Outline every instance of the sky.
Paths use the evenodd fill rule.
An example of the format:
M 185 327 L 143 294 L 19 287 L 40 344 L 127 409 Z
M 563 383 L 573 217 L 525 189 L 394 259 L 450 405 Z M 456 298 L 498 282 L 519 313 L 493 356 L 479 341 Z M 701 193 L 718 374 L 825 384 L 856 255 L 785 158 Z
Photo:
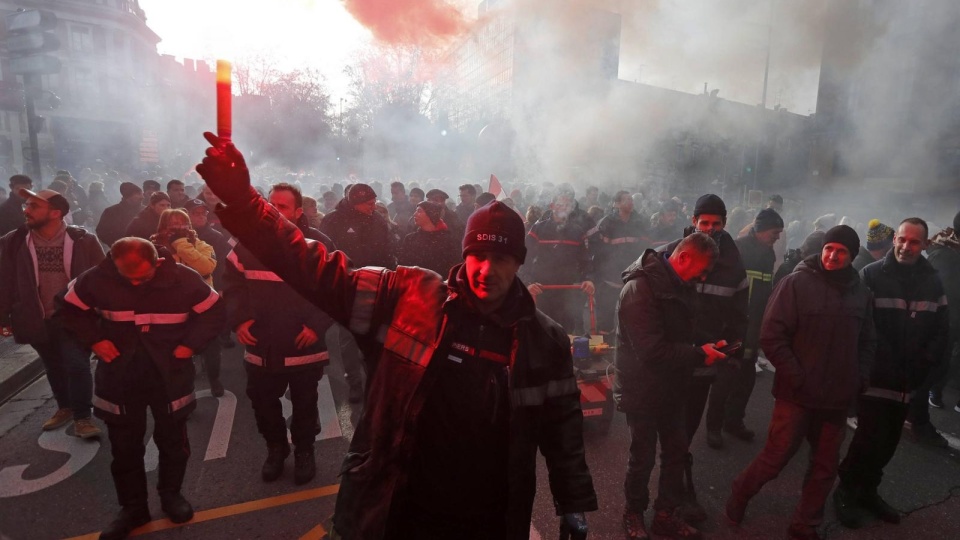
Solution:
M 342 75 L 342 68 L 349 63 L 358 50 L 371 41 L 370 32 L 359 24 L 344 8 L 338 0 L 272 0 L 268 2 L 241 0 L 139 0 L 146 14 L 148 26 L 161 37 L 157 52 L 181 58 L 209 58 L 220 57 L 235 60 L 255 52 L 274 58 L 281 69 L 293 69 L 304 65 L 318 69 L 326 76 L 333 102 L 346 95 L 346 81 Z

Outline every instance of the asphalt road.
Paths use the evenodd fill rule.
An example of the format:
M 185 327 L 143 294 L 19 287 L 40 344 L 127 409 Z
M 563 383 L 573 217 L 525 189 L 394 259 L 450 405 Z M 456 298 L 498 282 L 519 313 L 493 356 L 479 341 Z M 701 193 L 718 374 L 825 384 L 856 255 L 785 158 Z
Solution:
M 225 398 L 202 397 L 188 424 L 192 451 L 183 492 L 198 511 L 193 522 L 177 527 L 162 517 L 154 490 L 156 472 L 148 472 L 154 521 L 134 534 L 157 539 L 188 538 L 220 539 L 287 538 L 322 538 L 330 526 L 338 480 L 337 473 L 358 413 L 348 404 L 341 371 L 332 365 L 320 388 L 323 429 L 316 444 L 318 475 L 305 487 L 292 484 L 292 457 L 282 478 L 268 485 L 259 480 L 259 469 L 267 450 L 255 428 L 251 407 L 243 392 L 244 378 L 239 348 L 225 351 L 223 381 L 229 393 Z M 43 435 L 39 426 L 56 408 L 44 378 L 0 408 L 0 539 L 93 538 L 118 510 L 109 471 L 109 451 L 107 439 L 82 441 L 70 435 L 70 427 Z M 829 503 L 822 532 L 826 538 L 846 539 L 957 538 L 960 532 L 960 480 L 960 413 L 952 412 L 959 393 L 950 390 L 946 400 L 950 408 L 933 411 L 934 423 L 953 438 L 951 450 L 927 449 L 904 439 L 888 470 L 880 492 L 890 503 L 909 514 L 898 527 L 878 523 L 855 532 L 841 528 Z M 708 449 L 702 431 L 692 443 L 701 501 L 711 517 L 703 528 L 709 538 L 783 538 L 800 491 L 807 453 L 804 447 L 788 468 L 753 500 L 741 529 L 729 528 L 720 516 L 732 479 L 756 454 L 763 443 L 773 401 L 769 393 L 774 374 L 765 371 L 758 380 L 747 421 L 758 433 L 757 441 L 745 443 L 728 438 L 724 450 Z M 624 416 L 617 414 L 608 433 L 586 430 L 587 456 L 602 508 L 588 516 L 592 539 L 621 539 L 620 519 L 623 507 L 622 486 L 629 441 Z M 542 460 L 531 538 L 556 538 L 558 528 Z M 201 374 L 196 382 L 199 391 L 208 385 Z M 655 472 L 651 490 L 657 489 Z M 149 451 L 147 463 L 155 463 Z

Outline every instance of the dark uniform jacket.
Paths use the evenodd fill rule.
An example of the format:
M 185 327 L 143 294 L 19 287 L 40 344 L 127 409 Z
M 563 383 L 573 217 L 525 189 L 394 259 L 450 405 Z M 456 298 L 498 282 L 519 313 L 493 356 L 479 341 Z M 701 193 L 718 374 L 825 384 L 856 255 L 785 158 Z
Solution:
M 257 345 L 246 346 L 244 358 L 247 363 L 269 371 L 293 371 L 326 366 L 330 361 L 324 336 L 333 322 L 331 318 L 308 301 L 258 260 L 240 243 L 228 254 L 224 279 L 225 287 L 223 292 L 231 330 L 251 319 L 255 321 L 250 330 L 257 339 Z M 319 338 L 316 344 L 302 349 L 296 347 L 296 339 L 304 326 L 310 328 Z M 305 227 L 300 229 L 310 241 L 319 241 L 332 251 L 333 245 L 327 237 L 315 229 Z
M 149 240 L 152 235 L 156 233 L 158 228 L 160 216 L 149 206 L 143 208 L 140 212 L 129 224 L 126 229 L 124 236 L 131 237 L 137 237 Z
M 928 262 L 937 270 L 945 292 L 948 303 L 951 307 L 949 311 L 952 340 L 960 339 L 960 246 L 953 246 L 939 243 L 935 241 L 927 249 Z
M 820 265 L 818 253 L 802 261 L 793 272 L 782 279 L 775 288 L 768 303 L 763 320 L 760 342 L 761 348 L 776 370 L 772 392 L 775 397 L 805 407 L 817 409 L 845 409 L 853 403 L 859 393 L 863 381 L 870 372 L 876 346 L 876 334 L 873 322 L 872 295 L 852 268 L 842 276 L 843 280 L 835 282 L 827 278 Z
M 861 272 L 864 283 L 873 293 L 874 318 L 878 343 L 875 363 L 871 375 L 870 387 L 865 394 L 869 396 L 905 401 L 909 401 L 909 393 L 923 383 L 932 367 L 942 359 L 949 339 L 949 319 L 946 296 L 936 270 L 923 256 L 912 266 L 901 265 L 896 261 L 892 249 L 883 260 L 868 265 Z
M 855 258 L 852 263 L 852 267 L 859 272 L 868 265 L 878 260 L 863 246 L 861 246 L 856 257 Z
M 403 487 L 417 443 L 417 422 L 436 370 L 430 368 L 448 359 L 457 319 L 463 324 L 477 324 L 467 313 L 460 280 L 451 279 L 449 286 L 435 273 L 402 266 L 393 271 L 380 268 L 354 268 L 343 252 L 328 253 L 321 243 L 305 243 L 302 234 L 259 197 L 247 203 L 235 204 L 219 211 L 224 224 L 238 239 L 288 283 L 340 323 L 349 328 L 364 351 L 369 373 L 367 401 L 344 461 L 334 520 L 335 529 L 344 539 L 382 539 L 395 494 Z M 520 281 L 515 282 L 514 291 L 521 296 L 522 306 L 503 323 L 512 329 L 513 341 L 507 361 L 509 380 L 509 471 L 509 492 L 506 516 L 507 538 L 528 538 L 536 485 L 537 449 L 546 457 L 551 489 L 558 513 L 589 511 L 598 507 L 584 455 L 580 395 L 573 372 L 569 341 L 562 329 L 539 312 Z M 456 276 L 462 267 L 458 265 L 449 275 Z
M 566 285 L 579 283 L 591 279 L 591 263 L 585 241 L 586 230 L 570 221 L 559 223 L 547 217 L 536 223 L 526 236 L 527 257 L 525 266 L 521 268 L 521 274 L 526 282 L 533 283 Z
M 104 210 L 96 227 L 96 233 L 101 242 L 107 246 L 111 246 L 117 240 L 126 236 L 127 229 L 133 220 L 141 210 L 141 205 L 130 201 L 122 201 L 109 207 Z M 150 234 L 156 233 L 156 228 Z
M 419 229 L 417 231 L 409 234 L 403 239 L 399 253 L 398 264 L 404 266 L 414 266 L 428 269 L 438 273 L 441 277 L 446 277 L 449 273 L 451 268 L 463 262 L 461 241 L 450 229 L 427 232 Z
M 617 336 L 615 394 L 620 410 L 627 412 L 654 410 L 661 406 L 682 406 L 686 388 L 695 368 L 703 365 L 705 355 L 694 343 L 694 320 L 696 312 L 697 294 L 691 285 L 682 282 L 669 265 L 664 254 L 648 249 L 636 263 L 623 272 L 624 287 L 621 291 Z
M 337 247 L 347 255 L 356 266 L 377 266 L 391 269 L 397 264 L 394 257 L 395 249 L 392 241 L 388 222 L 376 212 L 369 216 L 354 209 L 344 198 L 338 204 L 336 210 L 326 215 L 321 223 L 320 231 L 330 238 Z
M 95 376 L 95 392 L 93 403 L 97 416 L 108 422 L 124 422 L 126 412 L 125 405 L 131 398 L 127 391 L 126 372 L 139 348 L 149 355 L 164 381 L 168 403 L 166 413 L 179 417 L 195 409 L 194 379 L 195 371 L 192 359 L 174 359 L 173 352 L 180 344 L 198 353 L 219 334 L 224 322 L 223 304 L 216 292 L 211 289 L 195 271 L 167 257 L 159 266 L 153 279 L 135 287 L 120 275 L 112 259 L 106 259 L 71 283 L 56 316 L 83 347 L 90 349 L 96 342 L 110 340 L 121 354 L 111 362 L 98 361 Z
M 12 192 L 7 199 L 0 206 L 0 236 L 4 235 L 22 226 L 25 222 L 25 218 L 23 210 L 23 205 L 26 201 Z
M 766 305 L 772 291 L 773 271 L 776 260 L 774 249 L 760 243 L 756 238 L 754 229 L 751 228 L 749 234 L 735 240 L 748 278 L 749 303 L 748 312 L 749 316 L 747 333 L 744 342 L 744 357 L 748 359 L 757 358 L 761 325 Z
M 696 332 L 695 343 L 699 345 L 725 340 L 729 343 L 745 340 L 748 322 L 748 302 L 749 288 L 746 273 L 736 243 L 727 231 L 722 231 L 717 244 L 719 248 L 719 257 L 704 281 L 694 284 L 698 295 L 698 310 L 695 324 Z M 709 367 L 705 366 L 699 367 L 695 370 L 694 376 L 715 376 L 717 367 L 715 364 Z M 679 239 L 657 250 L 671 255 L 681 240 Z M 684 231 L 684 237 L 694 232 L 694 228 L 690 227 Z M 743 357 L 742 347 L 734 356 Z
M 617 213 L 605 216 L 588 237 L 589 246 L 594 260 L 594 267 L 598 281 L 621 284 L 623 272 L 637 260 L 649 244 L 646 221 L 641 215 L 634 211 L 630 215 L 628 221 L 624 222 Z
M 0 240 L 0 326 L 11 326 L 16 343 L 41 343 L 48 340 L 47 328 L 44 322 L 44 310 L 39 294 L 37 255 L 27 225 L 21 227 L 5 235 Z M 89 269 L 94 267 L 104 259 L 104 252 L 96 236 L 79 227 L 67 226 L 64 241 L 64 263 L 66 272 L 71 281 Z

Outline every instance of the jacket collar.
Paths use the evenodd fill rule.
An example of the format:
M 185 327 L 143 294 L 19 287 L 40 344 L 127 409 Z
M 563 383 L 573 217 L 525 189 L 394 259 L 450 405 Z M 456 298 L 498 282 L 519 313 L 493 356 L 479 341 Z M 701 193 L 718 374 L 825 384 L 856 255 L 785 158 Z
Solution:
M 535 317 L 536 309 L 535 301 L 519 278 L 516 276 L 504 303 L 496 312 L 484 316 L 502 327 L 511 327 L 523 320 L 530 320 Z M 448 297 L 444 304 L 444 310 L 450 309 L 457 303 L 467 311 L 477 313 L 476 304 L 476 298 L 469 286 L 465 264 L 461 263 L 451 269 L 447 282 L 448 288 Z
M 910 266 L 900 264 L 896 259 L 894 254 L 894 250 L 891 248 L 883 259 L 882 268 L 885 272 L 900 276 L 915 276 L 923 274 L 935 273 L 936 271 L 928 261 L 922 254 L 914 265 Z

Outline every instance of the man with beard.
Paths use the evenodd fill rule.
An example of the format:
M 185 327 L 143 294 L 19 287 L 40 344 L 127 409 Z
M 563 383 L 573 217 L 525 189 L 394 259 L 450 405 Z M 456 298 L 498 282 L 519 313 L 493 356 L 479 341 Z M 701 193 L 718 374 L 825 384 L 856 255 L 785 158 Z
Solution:
M 103 260 L 104 254 L 97 237 L 81 228 L 66 225 L 62 219 L 70 210 L 69 204 L 63 196 L 51 190 L 42 190 L 36 193 L 22 188 L 16 196 L 27 201 L 22 211 L 26 224 L 0 238 L 0 333 L 5 336 L 13 335 L 17 343 L 28 343 L 36 349 L 46 369 L 46 374 L 58 406 L 56 413 L 42 425 L 44 430 L 54 430 L 73 419 L 75 435 L 82 438 L 98 436 L 101 432 L 91 419 L 92 381 L 89 362 L 90 352 L 82 348 L 64 330 L 59 320 L 52 318 L 55 310 L 55 297 L 67 288 L 68 283 Z

